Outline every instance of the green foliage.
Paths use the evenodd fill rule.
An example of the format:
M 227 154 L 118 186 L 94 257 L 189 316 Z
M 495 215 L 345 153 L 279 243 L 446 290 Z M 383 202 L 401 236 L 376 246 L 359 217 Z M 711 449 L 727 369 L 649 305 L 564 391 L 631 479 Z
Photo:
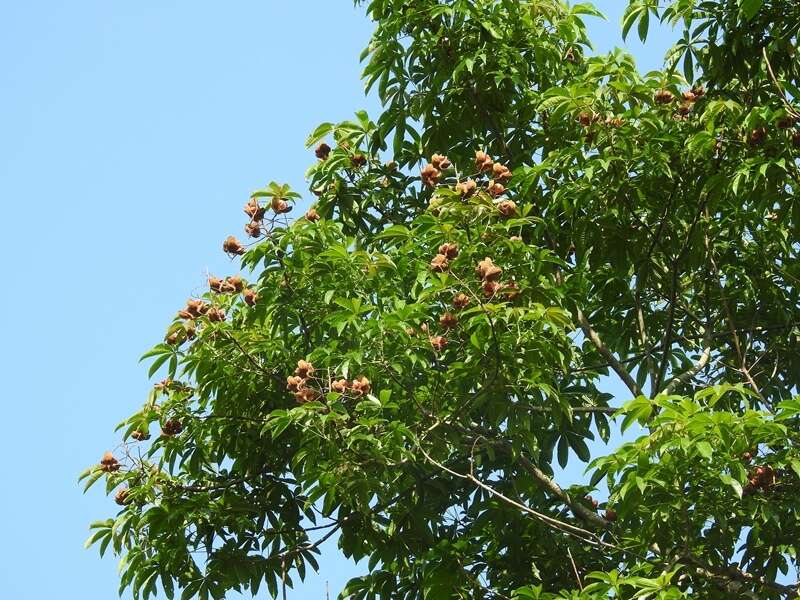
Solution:
M 240 255 L 245 277 L 209 278 L 210 292 L 188 303 L 149 353 L 150 374 L 167 373 L 138 412 L 121 423 L 124 452 L 83 473 L 87 487 L 104 478 L 122 508 L 115 518 L 94 523 L 88 543 L 122 556 L 121 587 L 145 599 L 161 590 L 169 598 L 223 598 L 229 590 L 276 595 L 316 568 L 320 544 L 335 533 L 345 556 L 367 560 L 369 573 L 350 581 L 341 598 L 784 598 L 797 593 L 786 577 L 797 569 L 800 398 L 800 330 L 797 325 L 800 122 L 798 111 L 797 6 L 776 1 L 632 1 L 621 26 L 644 39 L 655 21 L 682 23 L 686 30 L 659 72 L 641 74 L 623 51 L 592 57 L 583 19 L 599 14 L 590 5 L 548 0 L 375 0 L 366 6 L 377 27 L 364 58 L 366 87 L 376 87 L 384 109 L 374 120 L 361 110 L 352 121 L 322 124 L 307 139 L 320 159 L 306 172 L 316 206 L 300 219 L 285 216 L 300 195 L 276 182 L 254 193 L 246 206 L 250 247 L 226 239 L 225 251 Z M 615 428 L 639 428 L 640 438 L 598 456 L 595 440 L 609 441 Z M 560 469 L 574 462 L 587 464 L 585 484 L 559 487 Z M 603 384 L 608 376 L 620 379 L 631 394 L 614 398 Z

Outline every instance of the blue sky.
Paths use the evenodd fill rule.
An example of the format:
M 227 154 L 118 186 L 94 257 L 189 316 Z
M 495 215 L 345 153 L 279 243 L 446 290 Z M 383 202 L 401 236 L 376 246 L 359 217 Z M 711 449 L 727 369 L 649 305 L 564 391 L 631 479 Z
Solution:
M 287 182 L 304 192 L 303 173 L 314 157 L 302 146 L 307 135 L 319 122 L 349 118 L 357 108 L 377 109 L 374 101 L 363 97 L 358 58 L 372 27 L 348 0 L 241 0 L 225 3 L 207 1 L 106 0 L 14 2 L 0 0 L 0 264 L 5 284 L 0 300 L 4 342 L 0 347 L 3 416 L 0 455 L 7 457 L 0 497 L 0 520 L 5 538 L 0 550 L 0 598 L 32 600 L 49 597 L 109 600 L 117 596 L 116 561 L 83 549 L 88 522 L 114 513 L 116 506 L 98 489 L 83 496 L 76 484 L 77 474 L 117 443 L 112 427 L 141 404 L 150 386 L 138 357 L 162 337 L 167 322 L 189 295 L 203 288 L 206 272 L 227 274 L 234 268 L 219 249 L 224 238 L 242 228 L 241 206 L 252 190 L 273 179 Z M 321 574 L 311 576 L 294 598 L 323 598 L 326 579 L 334 596 L 357 569 L 343 561 L 329 544 L 323 557 Z M 607 23 L 593 20 L 592 31 L 600 51 L 620 44 L 619 21 L 623 0 L 602 0 L 596 4 L 611 17 Z M 661 65 L 664 37 L 644 51 L 637 42 L 630 46 L 645 71 Z

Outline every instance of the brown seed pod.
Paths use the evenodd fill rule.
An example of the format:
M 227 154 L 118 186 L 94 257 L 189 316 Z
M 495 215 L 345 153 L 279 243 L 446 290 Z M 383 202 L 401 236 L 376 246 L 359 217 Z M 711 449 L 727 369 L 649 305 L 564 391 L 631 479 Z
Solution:
M 581 111 L 578 116 L 578 120 L 581 126 L 586 127 L 590 126 L 594 119 L 594 114 L 590 112 L 586 111 Z
M 466 181 L 457 183 L 455 189 L 461 196 L 464 199 L 471 197 L 477 190 L 477 185 L 475 181 L 471 179 L 467 179 Z
M 447 346 L 448 342 L 446 338 L 442 336 L 431 336 L 429 339 L 430 344 L 436 352 L 440 352 Z
M 483 173 L 491 170 L 493 165 L 493 161 L 489 155 L 482 151 L 476 151 L 475 160 L 475 166 L 479 173 Z
M 263 224 L 262 221 L 251 221 L 250 223 L 246 224 L 244 229 L 246 234 L 250 237 L 257 238 L 261 236 L 262 232 L 262 228 Z
M 303 387 L 294 393 L 294 396 L 297 403 L 301 404 L 305 404 L 314 401 L 318 399 L 319 395 L 317 391 L 307 387 Z
M 445 170 L 451 167 L 452 165 L 451 161 L 445 156 L 440 154 L 434 154 L 431 158 L 431 163 L 436 169 L 441 170 Z
M 476 268 L 477 275 L 484 281 L 496 281 L 502 275 L 502 269 L 496 265 L 490 257 L 485 257 L 485 259 L 479 262 Z
M 755 147 L 761 145 L 765 140 L 767 136 L 767 132 L 766 128 L 762 127 L 758 127 L 750 132 L 747 139 L 748 143 L 751 147 Z
M 706 92 L 704 88 L 701 86 L 692 86 L 691 91 L 694 95 L 696 99 L 698 99 L 704 96 Z
M 260 298 L 258 294 L 251 288 L 248 288 L 243 291 L 243 298 L 245 302 L 248 306 L 253 306 L 257 303 Z
M 454 297 L 452 302 L 454 309 L 460 310 L 466 307 L 470 304 L 470 299 L 466 294 L 462 293 L 457 293 Z
M 273 211 L 277 214 L 284 214 L 289 212 L 293 209 L 286 200 L 282 198 L 277 197 L 273 197 L 271 201 L 271 207 Z
M 453 329 L 458 327 L 458 320 L 456 316 L 449 312 L 446 312 L 440 317 L 439 322 L 440 326 L 446 329 Z
M 344 394 L 348 391 L 350 384 L 346 379 L 338 379 L 340 380 L 333 381 L 331 385 L 331 390 L 340 394 Z
M 185 310 L 191 314 L 196 318 L 206 313 L 209 307 L 206 303 L 201 300 L 188 300 Z
M 687 90 L 682 93 L 682 97 L 683 101 L 690 104 L 695 102 L 698 98 L 696 94 L 691 90 Z
M 182 344 L 185 340 L 185 333 L 179 330 L 177 330 L 165 336 L 165 341 L 168 345 L 173 346 L 178 346 Z
M 506 189 L 502 184 L 493 180 L 490 180 L 487 186 L 487 190 L 489 195 L 495 198 L 505 193 Z
M 195 317 L 192 313 L 187 310 L 182 310 L 178 312 L 178 317 L 185 320 L 191 320 L 195 318 Z
M 457 244 L 448 242 L 441 245 L 438 250 L 440 254 L 445 256 L 448 260 L 452 260 L 457 257 L 459 252 L 459 248 Z
M 423 184 L 429 187 L 435 187 L 438 181 L 441 176 L 441 172 L 432 164 L 426 164 L 421 170 L 421 177 Z
M 576 59 L 575 54 L 572 47 L 569 47 L 566 52 L 563 59 L 570 63 L 575 63 Z
M 485 281 L 482 286 L 482 289 L 485 296 L 490 299 L 494 297 L 502 287 L 500 283 L 496 281 Z
M 221 309 L 216 308 L 212 308 L 208 310 L 206 315 L 210 322 L 220 322 L 224 321 L 226 317 L 225 312 Z
M 179 435 L 183 430 L 183 426 L 181 422 L 177 419 L 170 419 L 165 421 L 161 429 L 164 436 L 170 437 Z
M 131 438 L 137 441 L 144 441 L 150 439 L 150 434 L 146 432 L 136 429 L 131 434 Z
M 208 279 L 208 286 L 211 291 L 219 293 L 222 292 L 222 280 L 215 277 L 209 274 Z
M 511 170 L 507 167 L 499 163 L 494 163 L 492 169 L 492 173 L 494 181 L 501 183 L 507 183 L 511 179 L 512 175 Z
M 305 214 L 305 219 L 313 223 L 319 221 L 321 217 L 318 213 L 314 208 L 310 208 Z
M 669 90 L 661 89 L 656 91 L 654 95 L 654 99 L 655 103 L 663 105 L 672 103 L 674 100 L 674 96 Z
M 445 254 L 438 254 L 430 261 L 430 267 L 433 272 L 439 272 L 439 273 L 447 271 L 449 267 L 449 261 Z
M 117 460 L 114 456 L 112 452 L 106 451 L 101 459 L 100 464 L 103 465 L 111 465 L 118 464 Z
M 520 286 L 514 281 L 513 281 L 502 284 L 501 289 L 504 298 L 508 301 L 512 301 L 518 297 L 520 293 Z
M 287 376 L 287 388 L 289 391 L 296 392 L 304 386 L 305 382 L 303 378 L 299 376 L 295 375 Z
M 318 159 L 322 160 L 326 160 L 329 156 L 331 149 L 329 145 L 323 142 L 318 145 L 315 150 L 315 155 Z
M 357 153 L 352 156 L 350 160 L 353 167 L 359 168 L 364 166 L 367 162 L 366 156 L 360 153 Z
M 224 252 L 230 255 L 240 255 L 244 254 L 245 250 L 239 241 L 233 236 L 229 236 L 224 242 L 222 247 Z
M 692 109 L 691 103 L 684 102 L 677 108 L 676 113 L 680 116 L 684 117 L 689 115 Z
M 294 373 L 298 376 L 305 379 L 314 373 L 315 371 L 314 367 L 311 363 L 301 359 L 297 363 L 297 367 Z
M 237 275 L 227 277 L 225 281 L 231 289 L 236 292 L 241 292 L 244 288 L 245 283 L 242 277 Z
M 618 117 L 614 117 L 607 119 L 606 124 L 611 127 L 616 128 L 617 128 L 621 127 L 623 123 L 623 119 L 622 118 L 617 116 Z
M 798 148 L 800 148 L 800 131 L 796 132 L 792 135 L 792 143 L 793 147 Z
M 501 215 L 505 218 L 509 218 L 517 215 L 517 207 L 515 203 L 511 200 L 503 200 L 497 204 L 497 208 Z
M 244 206 L 244 212 L 250 217 L 252 221 L 260 221 L 264 216 L 266 212 L 266 208 L 260 206 L 256 198 L 251 198 Z
M 607 508 L 605 511 L 604 515 L 604 519 L 609 522 L 615 522 L 617 519 L 617 514 L 615 510 L 611 508 Z
M 194 323 L 185 323 L 184 328 L 186 335 L 186 340 L 191 340 L 195 339 L 196 335 L 196 328 Z
M 797 119 L 791 116 L 784 116 L 780 118 L 776 123 L 776 127 L 781 130 L 789 129 L 797 123 Z
M 351 389 L 353 394 L 358 397 L 366 395 L 370 393 L 371 389 L 371 382 L 364 376 L 362 375 L 352 381 L 351 385 Z
M 129 492 L 127 488 L 121 488 L 116 492 L 115 497 L 115 501 L 117 505 L 123 506 L 129 503 Z

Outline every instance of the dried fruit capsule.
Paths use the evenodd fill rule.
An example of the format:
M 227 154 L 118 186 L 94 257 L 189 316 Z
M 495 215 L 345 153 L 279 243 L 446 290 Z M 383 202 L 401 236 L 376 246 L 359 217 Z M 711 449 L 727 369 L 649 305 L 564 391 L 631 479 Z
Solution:
M 430 267 L 433 272 L 445 272 L 449 267 L 449 261 L 444 254 L 438 254 L 430 261 Z
M 233 236 L 229 236 L 223 243 L 223 248 L 224 252 L 230 255 L 240 255 L 244 254 L 245 250 L 239 241 Z
M 459 252 L 459 248 L 457 244 L 453 243 L 445 243 L 439 246 L 439 253 L 445 256 L 448 260 L 452 260 L 457 257 Z
M 455 309 L 460 310 L 464 308 L 469 305 L 470 301 L 469 297 L 463 293 L 458 293 L 454 296 L 452 304 Z
M 315 150 L 315 155 L 318 159 L 322 160 L 326 160 L 329 156 L 331 149 L 329 145 L 323 142 L 318 145 Z

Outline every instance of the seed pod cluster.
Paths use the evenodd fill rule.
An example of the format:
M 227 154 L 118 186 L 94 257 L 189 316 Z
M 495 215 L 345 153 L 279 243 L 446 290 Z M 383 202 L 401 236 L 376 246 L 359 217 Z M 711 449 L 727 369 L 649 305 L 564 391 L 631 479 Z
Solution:
M 117 459 L 111 454 L 113 453 L 106 451 L 100 461 L 100 466 L 102 471 L 107 473 L 119 471 L 120 465 Z
M 183 430 L 183 425 L 180 420 L 173 418 L 165 421 L 161 428 L 163 435 L 167 437 L 173 437 L 179 435 Z

